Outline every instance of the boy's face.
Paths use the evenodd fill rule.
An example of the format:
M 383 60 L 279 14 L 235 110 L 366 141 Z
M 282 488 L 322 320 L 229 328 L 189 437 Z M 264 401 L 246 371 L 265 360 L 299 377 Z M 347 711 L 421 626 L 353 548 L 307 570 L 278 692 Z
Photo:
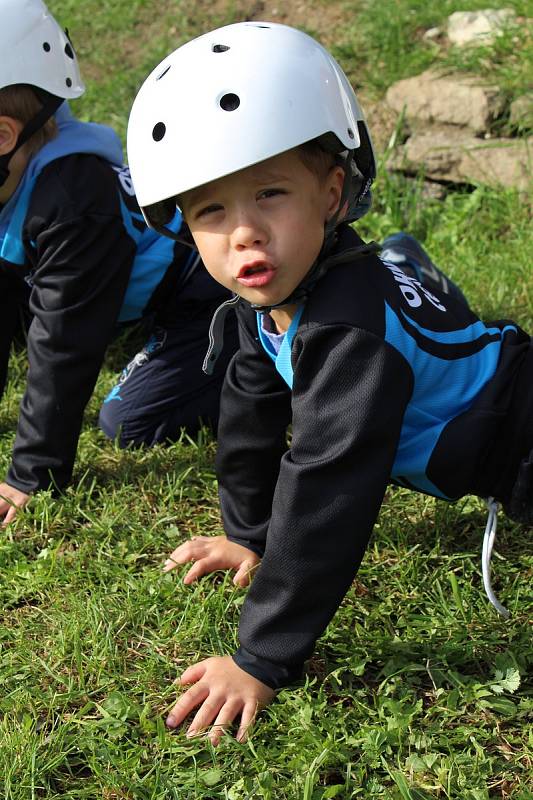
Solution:
M 306 167 L 294 149 L 185 193 L 180 199 L 183 212 L 205 265 L 215 280 L 253 304 L 273 305 L 286 299 L 303 279 L 318 256 L 324 237 L 324 225 L 337 209 L 341 196 L 344 174 L 342 168 L 334 166 L 322 180 Z

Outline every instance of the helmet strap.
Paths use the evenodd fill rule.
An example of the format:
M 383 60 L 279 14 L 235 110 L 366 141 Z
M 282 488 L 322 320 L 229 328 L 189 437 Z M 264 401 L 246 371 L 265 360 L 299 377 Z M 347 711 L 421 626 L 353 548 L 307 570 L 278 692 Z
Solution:
M 25 126 L 19 135 L 16 145 L 10 152 L 0 157 L 0 187 L 4 185 L 8 178 L 10 173 L 8 166 L 12 158 L 15 154 L 37 131 L 43 127 L 48 120 L 56 112 L 60 105 L 64 102 L 64 98 L 58 97 L 42 90 L 32 87 L 35 93 L 43 104 L 40 110 Z

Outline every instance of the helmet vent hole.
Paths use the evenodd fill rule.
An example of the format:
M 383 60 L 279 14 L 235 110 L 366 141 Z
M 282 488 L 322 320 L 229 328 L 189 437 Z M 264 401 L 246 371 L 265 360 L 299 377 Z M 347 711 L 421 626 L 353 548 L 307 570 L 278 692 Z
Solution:
M 164 71 L 159 75 L 157 76 L 156 80 L 158 81 L 161 79 L 167 74 L 170 69 L 172 65 L 168 65 Z
M 69 89 L 72 85 L 72 80 L 69 78 L 67 78 L 66 80 L 66 84 Z
M 164 123 L 158 122 L 154 127 L 152 132 L 152 136 L 154 141 L 158 142 L 162 140 L 166 133 L 166 127 Z
M 352 139 L 356 138 L 355 137 L 353 130 L 350 128 L 347 129 L 348 136 Z
M 233 111 L 237 109 L 240 105 L 240 98 L 236 94 L 232 93 L 227 93 L 221 97 L 219 103 L 221 108 L 226 111 Z
M 74 52 L 69 42 L 65 46 L 64 51 L 67 56 L 68 57 L 73 60 L 74 60 Z
M 51 50 L 51 46 L 48 42 L 44 42 L 42 46 L 43 46 L 43 50 L 46 52 L 50 52 Z
M 216 44 L 212 46 L 212 52 L 215 53 L 222 53 L 227 51 L 231 48 L 229 46 L 221 44 Z

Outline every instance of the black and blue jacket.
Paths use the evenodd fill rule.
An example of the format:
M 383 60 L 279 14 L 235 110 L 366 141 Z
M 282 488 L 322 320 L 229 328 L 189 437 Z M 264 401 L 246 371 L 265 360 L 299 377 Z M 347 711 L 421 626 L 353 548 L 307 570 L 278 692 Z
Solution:
M 222 394 L 218 440 L 217 469 L 224 526 L 229 539 L 256 551 L 263 558 L 241 610 L 240 648 L 233 658 L 244 670 L 276 689 L 294 679 L 349 588 L 366 548 L 389 481 L 448 500 L 472 493 L 507 500 L 520 461 L 533 445 L 525 441 L 524 429 L 533 437 L 533 387 L 527 377 L 533 365 L 531 339 L 513 322 L 482 323 L 464 303 L 444 294 L 431 294 L 417 281 L 371 254 L 361 254 L 361 241 L 352 229 L 343 227 L 333 257 L 335 264 L 321 279 L 295 317 L 278 354 L 271 351 L 255 312 L 242 300 L 237 307 L 242 343 L 228 370 Z M 286 430 L 292 422 L 292 443 L 287 449 Z M 516 388 L 525 384 L 531 386 L 526 398 Z
M 62 487 L 70 480 L 83 414 L 117 323 L 139 319 L 180 287 L 199 257 L 191 249 L 155 234 L 146 225 L 138 207 L 127 168 L 123 166 L 121 142 L 113 131 L 106 127 L 73 119 L 65 102 L 56 114 L 59 134 L 31 159 L 14 194 L 0 210 L 0 394 L 4 384 L 11 341 L 20 309 L 17 300 L 29 298 L 31 321 L 28 334 L 29 369 L 25 394 L 22 401 L 11 466 L 6 479 L 9 484 L 27 493 L 53 485 Z M 175 218 L 176 227 L 181 226 L 181 218 Z

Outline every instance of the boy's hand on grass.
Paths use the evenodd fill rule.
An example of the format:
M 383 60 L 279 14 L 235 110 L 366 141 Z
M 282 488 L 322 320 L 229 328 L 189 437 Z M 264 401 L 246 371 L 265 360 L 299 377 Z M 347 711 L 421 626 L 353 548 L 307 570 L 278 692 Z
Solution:
M 3 528 L 12 521 L 16 515 L 19 508 L 24 507 L 30 499 L 29 495 L 5 483 L 0 483 L 0 521 Z
M 236 737 L 238 741 L 245 741 L 248 730 L 259 710 L 271 702 L 275 694 L 273 690 L 240 668 L 229 655 L 224 657 L 211 657 L 188 668 L 179 679 L 180 685 L 194 684 L 179 699 L 172 709 L 166 721 L 167 725 L 172 728 L 178 727 L 194 708 L 200 707 L 187 730 L 187 737 L 197 736 L 205 733 L 211 728 L 207 735 L 213 745 L 218 744 L 224 732 L 236 718 L 240 716 L 240 722 Z
M 234 569 L 236 572 L 232 582 L 244 588 L 250 583 L 253 572 L 260 562 L 260 558 L 254 552 L 243 546 L 233 542 L 229 542 L 226 536 L 204 537 L 195 537 L 176 548 L 164 564 L 163 572 L 168 572 L 177 566 L 192 562 L 194 563 L 185 576 L 184 583 L 189 585 L 202 576 L 218 570 Z

